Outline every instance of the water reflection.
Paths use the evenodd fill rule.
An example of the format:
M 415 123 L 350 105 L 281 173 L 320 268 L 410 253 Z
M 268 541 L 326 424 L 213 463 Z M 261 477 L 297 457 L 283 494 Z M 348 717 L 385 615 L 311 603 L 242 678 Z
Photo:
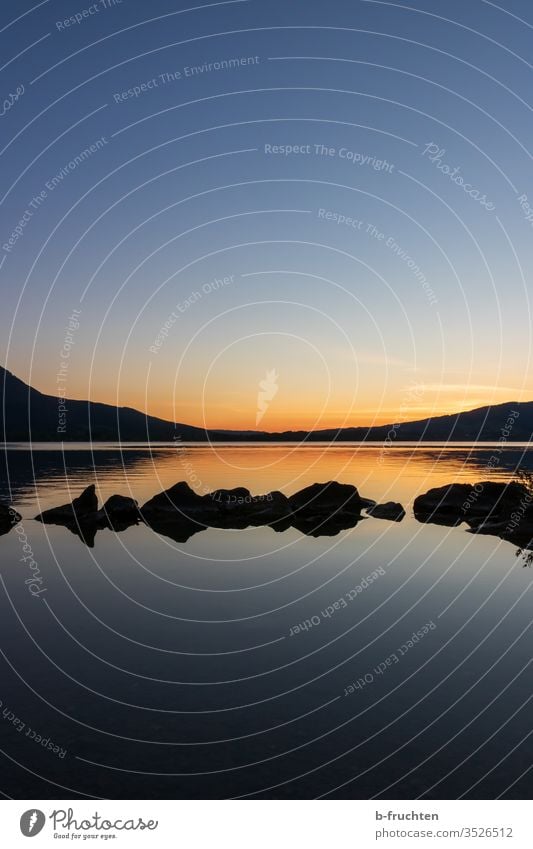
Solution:
M 27 582 L 32 576 L 16 532 L 1 538 L 0 669 L 4 683 L 3 701 L 14 714 L 68 751 L 64 762 L 27 739 L 6 722 L 0 723 L 0 748 L 24 767 L 12 772 L 9 792 L 17 798 L 56 798 L 58 783 L 67 793 L 112 798 L 225 798 L 232 796 L 311 798 L 328 792 L 339 798 L 413 798 L 423 793 L 436 799 L 479 794 L 479 798 L 526 796 L 530 751 L 520 744 L 532 727 L 528 713 L 531 615 L 530 574 L 519 565 L 533 565 L 531 554 L 493 537 L 416 521 L 410 508 L 401 524 L 369 517 L 331 537 L 311 537 L 293 527 L 277 535 L 270 526 L 243 530 L 178 528 L 172 537 L 142 524 L 117 534 L 107 529 L 82 542 L 67 529 L 28 521 L 42 510 L 68 502 L 96 479 L 100 503 L 118 492 L 143 502 L 182 479 L 200 492 L 245 485 L 255 494 L 279 489 L 289 495 L 314 482 L 332 480 L 355 484 L 366 498 L 411 504 L 417 494 L 444 483 L 510 479 L 517 465 L 531 465 L 516 447 L 504 454 L 498 467 L 489 471 L 490 447 L 395 447 L 383 455 L 379 446 L 344 445 L 328 449 L 317 445 L 296 450 L 294 446 L 201 447 L 137 446 L 128 449 L 74 446 L 64 453 L 41 446 L 33 452 L 9 451 L 10 486 L 45 587 L 41 601 L 29 595 Z M 382 675 L 373 673 L 429 621 L 437 626 Z M 345 697 L 346 687 L 372 673 L 372 684 Z M 10 493 L 4 471 L 2 493 Z
M 38 491 L 40 504 L 50 505 L 58 490 L 67 493 L 96 479 L 103 498 L 122 490 L 141 502 L 162 489 L 166 489 L 179 480 L 187 480 L 191 487 L 203 493 L 222 487 L 246 486 L 255 493 L 278 489 L 289 494 L 316 481 L 334 480 L 356 484 L 363 495 L 380 500 L 393 493 L 396 500 L 411 503 L 416 491 L 454 481 L 508 480 L 519 466 L 533 470 L 533 456 L 527 445 L 516 445 L 503 451 L 496 466 L 489 465 L 495 445 L 427 445 L 420 447 L 398 444 L 385 452 L 381 445 L 349 443 L 334 446 L 317 444 L 301 447 L 290 444 L 280 445 L 176 446 L 164 444 L 131 446 L 74 444 L 66 446 L 64 450 L 53 444 L 36 444 L 30 452 L 26 446 L 12 446 L 0 452 L 0 499 L 17 504 L 35 504 Z

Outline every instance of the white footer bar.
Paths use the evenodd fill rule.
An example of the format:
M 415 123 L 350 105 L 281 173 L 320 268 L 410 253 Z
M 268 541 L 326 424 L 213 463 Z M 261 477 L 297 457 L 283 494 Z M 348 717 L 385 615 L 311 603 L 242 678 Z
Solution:
M 411 849 L 430 847 L 507 847 L 511 849 L 531 849 L 533 841 L 528 813 L 531 809 L 530 801 L 443 801 L 429 802 L 336 800 L 332 801 L 283 801 L 273 800 L 211 801 L 134 800 L 104 801 L 9 801 L 0 802 L 0 823 L 1 845 L 7 848 L 30 845 L 36 847 L 70 845 L 132 847 L 185 847 L 189 849 L 278 849 L 335 849 L 377 847 L 407 847 Z

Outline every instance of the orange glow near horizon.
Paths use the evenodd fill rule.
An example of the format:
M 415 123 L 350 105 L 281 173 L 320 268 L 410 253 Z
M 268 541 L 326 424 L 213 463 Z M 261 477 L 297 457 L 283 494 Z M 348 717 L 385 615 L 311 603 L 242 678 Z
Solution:
M 513 385 L 512 375 L 503 375 L 500 385 L 493 386 L 479 374 L 468 383 L 457 382 L 457 375 L 450 373 L 439 381 L 432 375 L 389 364 L 384 368 L 371 364 L 355 373 L 349 367 L 336 368 L 334 363 L 328 363 L 329 369 L 307 369 L 293 362 L 277 368 L 270 357 L 263 360 L 269 367 L 258 369 L 252 359 L 243 361 L 240 368 L 222 369 L 217 373 L 210 373 L 208 366 L 183 375 L 162 368 L 148 372 L 132 364 L 121 368 L 93 368 L 90 378 L 81 368 L 70 373 L 68 382 L 77 391 L 67 394 L 70 398 L 132 408 L 163 420 L 212 429 L 274 432 L 374 426 L 413 421 L 508 402 L 530 401 L 531 393 Z M 42 392 L 52 395 L 57 391 L 54 376 L 37 369 L 25 379 Z
M 181 401 L 174 406 L 166 400 L 153 400 L 147 405 L 138 393 L 121 393 L 119 402 L 115 393 L 106 393 L 95 396 L 91 400 L 114 405 L 131 407 L 161 419 L 203 428 L 227 430 L 254 430 L 272 432 L 303 430 L 307 431 L 336 428 L 376 426 L 411 421 L 455 413 L 506 402 L 531 400 L 525 392 L 516 390 L 494 391 L 492 395 L 477 395 L 467 398 L 442 391 L 440 399 L 434 391 L 426 404 L 400 400 L 397 406 L 389 404 L 374 408 L 368 404 L 372 400 L 367 398 L 364 406 L 355 405 L 353 410 L 349 412 L 336 404 L 320 412 L 308 407 L 291 408 L 271 403 L 260 421 L 256 424 L 256 409 L 237 402 L 231 406 L 222 403 L 210 405 L 203 415 L 194 402 Z

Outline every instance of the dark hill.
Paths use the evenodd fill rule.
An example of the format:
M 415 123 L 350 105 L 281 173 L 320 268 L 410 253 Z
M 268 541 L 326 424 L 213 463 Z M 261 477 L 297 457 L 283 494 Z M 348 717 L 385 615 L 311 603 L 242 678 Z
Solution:
M 45 395 L 27 385 L 0 366 L 1 420 L 0 438 L 9 441 L 167 441 L 177 438 L 187 441 L 206 440 L 205 431 L 195 427 L 167 422 L 126 407 L 120 408 L 105 404 L 67 399 L 64 403 L 65 408 L 65 433 L 59 430 L 59 399 L 54 396 Z
M 260 431 L 205 430 L 193 426 L 165 421 L 127 407 L 121 408 L 95 402 L 66 400 L 65 431 L 59 430 L 58 397 L 41 394 L 0 366 L 0 440 L 10 441 L 169 441 L 176 440 L 204 442 L 208 440 L 233 442 L 240 441 L 274 442 L 285 441 L 369 441 L 384 442 L 388 439 L 394 444 L 400 441 L 428 442 L 459 441 L 530 441 L 533 433 L 533 402 L 510 402 L 465 412 L 382 426 L 271 433 Z

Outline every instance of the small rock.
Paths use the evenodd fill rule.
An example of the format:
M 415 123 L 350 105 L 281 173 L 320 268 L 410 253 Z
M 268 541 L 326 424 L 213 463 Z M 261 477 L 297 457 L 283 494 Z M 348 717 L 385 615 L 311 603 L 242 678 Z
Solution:
M 376 504 L 366 509 L 367 514 L 378 519 L 384 519 L 397 522 L 402 521 L 405 516 L 405 511 L 403 507 L 400 503 L 390 501 L 382 504 Z

